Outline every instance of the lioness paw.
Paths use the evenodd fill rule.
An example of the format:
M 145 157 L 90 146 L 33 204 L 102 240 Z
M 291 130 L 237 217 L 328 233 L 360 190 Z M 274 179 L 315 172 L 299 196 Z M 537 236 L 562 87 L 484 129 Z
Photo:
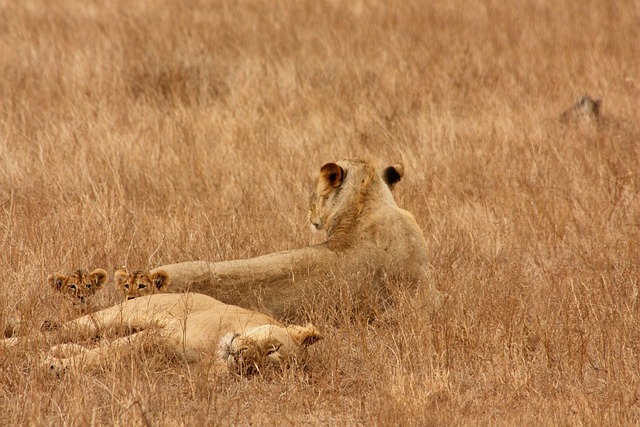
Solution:
M 59 378 L 67 372 L 68 368 L 64 360 L 56 357 L 46 357 L 42 363 L 42 366 L 52 375 Z

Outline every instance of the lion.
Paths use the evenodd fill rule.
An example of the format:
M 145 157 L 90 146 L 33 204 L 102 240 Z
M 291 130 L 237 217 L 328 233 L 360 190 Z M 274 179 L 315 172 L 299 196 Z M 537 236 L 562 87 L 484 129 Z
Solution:
M 303 300 L 319 295 L 338 298 L 341 291 L 335 285 L 336 280 L 362 295 L 375 295 L 374 307 L 388 300 L 390 283 L 409 284 L 413 289 L 417 287 L 428 292 L 428 301 L 438 306 L 441 296 L 428 279 L 429 263 L 425 238 L 413 215 L 397 206 L 391 191 L 404 175 L 404 167 L 400 164 L 377 169 L 370 161 L 352 159 L 323 164 L 310 197 L 308 218 L 313 228 L 326 232 L 327 239 L 321 244 L 245 259 L 218 262 L 194 261 L 161 266 L 150 273 L 166 273 L 171 284 L 163 288 L 168 292 L 181 292 L 188 290 L 209 295 L 226 303 L 263 310 L 281 319 L 297 318 Z
M 247 375 L 273 369 L 304 365 L 307 359 L 307 347 L 323 338 L 313 324 L 284 326 L 272 317 L 266 314 L 226 304 L 208 296 L 194 293 L 162 293 L 139 297 L 65 323 L 57 331 L 57 338 L 63 342 L 50 348 L 44 362 L 46 367 L 57 373 L 103 367 L 107 360 L 112 361 L 146 349 L 163 350 L 168 357 L 176 357 L 189 363 L 199 362 L 213 356 L 215 370 Z M 14 337 L 0 341 L 4 347 L 13 347 L 26 337 Z M 94 348 L 87 348 L 79 342 L 98 342 Z M 37 338 L 49 342 L 46 334 L 41 332 Z
M 114 276 L 115 285 L 124 295 L 126 299 L 131 299 L 142 296 L 148 295 L 165 291 L 170 282 L 170 279 L 165 271 L 159 270 L 153 273 L 141 270 L 137 270 L 131 273 L 121 270 L 117 270 Z
M 96 293 L 104 289 L 104 285 L 107 281 L 108 275 L 106 271 L 98 268 L 90 273 L 86 270 L 79 269 L 69 274 L 56 273 L 48 276 L 47 282 L 53 293 L 53 298 L 48 298 L 46 304 L 47 318 L 41 323 L 40 328 L 45 330 L 57 328 L 61 322 L 74 318 L 95 310 L 92 300 Z M 3 334 L 6 337 L 22 334 L 26 328 L 20 313 L 13 315 L 7 316 Z
M 573 106 L 561 113 L 560 118 L 560 122 L 565 123 L 597 123 L 600 117 L 601 98 L 594 99 L 587 95 L 583 95 L 577 100 Z
M 90 300 L 98 291 L 102 290 L 108 278 L 108 273 L 104 270 L 99 268 L 89 273 L 87 270 L 79 269 L 70 274 L 52 274 L 48 276 L 47 281 L 51 289 L 57 294 L 62 296 L 69 302 L 76 313 L 82 314 L 90 310 L 91 306 Z

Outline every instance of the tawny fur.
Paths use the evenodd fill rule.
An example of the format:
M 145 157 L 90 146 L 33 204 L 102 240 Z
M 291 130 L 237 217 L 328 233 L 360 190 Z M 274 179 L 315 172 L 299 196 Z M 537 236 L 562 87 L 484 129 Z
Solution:
M 573 106 L 561 113 L 560 120 L 563 123 L 572 123 L 576 122 L 585 123 L 597 123 L 600 117 L 601 99 L 594 99 L 587 95 L 583 95 L 577 100 Z
M 131 299 L 147 295 L 164 292 L 170 281 L 167 274 L 162 270 L 158 270 L 153 273 L 141 270 L 137 270 L 131 273 L 121 270 L 117 270 L 114 276 L 114 281 L 116 286 L 124 295 L 126 299 Z
M 58 373 L 81 368 L 101 367 L 128 354 L 141 352 L 147 349 L 162 350 L 169 356 L 178 357 L 188 362 L 197 362 L 206 358 L 212 358 L 217 369 L 242 374 L 258 372 L 271 368 L 281 368 L 304 363 L 307 356 L 306 348 L 322 338 L 314 325 L 285 327 L 269 315 L 226 304 L 201 294 L 186 293 L 182 294 L 156 294 L 125 301 L 117 305 L 63 324 L 54 336 L 63 343 L 50 348 L 44 365 Z M 11 338 L 0 341 L 0 346 L 10 347 L 29 339 L 51 341 L 49 334 L 40 333 L 30 337 Z M 86 347 L 77 343 L 87 341 L 98 343 L 93 347 Z
M 162 266 L 152 272 L 162 271 L 167 273 L 172 283 L 165 289 L 170 292 L 180 292 L 188 289 L 215 297 L 225 302 L 264 310 L 278 317 L 296 318 L 304 299 L 317 294 L 336 298 L 338 290 L 332 283 L 337 279 L 355 288 L 357 281 L 366 281 L 367 286 L 358 288 L 360 292 L 385 296 L 388 282 L 393 281 L 428 291 L 430 300 L 437 304 L 440 298 L 438 291 L 430 285 L 427 275 L 429 265 L 425 239 L 412 214 L 398 207 L 390 189 L 403 177 L 404 169 L 401 164 L 378 170 L 371 162 L 356 160 L 343 160 L 323 165 L 310 198 L 309 220 L 316 229 L 326 231 L 327 240 L 321 244 L 247 259 L 220 262 L 194 261 Z
M 108 276 L 105 270 L 101 269 L 96 269 L 90 273 L 86 270 L 80 269 L 70 274 L 62 274 L 58 273 L 49 275 L 47 279 L 49 286 L 55 293 L 64 297 L 71 305 L 77 314 L 82 314 L 91 309 L 91 298 L 98 292 L 103 289 L 105 283 L 107 282 Z
M 69 274 L 56 273 L 48 276 L 47 283 L 52 292 L 48 294 L 43 292 L 42 296 L 46 315 L 40 326 L 43 330 L 55 329 L 62 323 L 83 314 L 93 312 L 96 308 L 92 301 L 95 294 L 102 290 L 109 277 L 104 269 L 96 269 L 90 273 L 83 269 L 79 269 Z M 23 324 L 20 312 L 7 317 L 3 334 L 6 337 L 23 334 L 25 329 L 29 329 Z

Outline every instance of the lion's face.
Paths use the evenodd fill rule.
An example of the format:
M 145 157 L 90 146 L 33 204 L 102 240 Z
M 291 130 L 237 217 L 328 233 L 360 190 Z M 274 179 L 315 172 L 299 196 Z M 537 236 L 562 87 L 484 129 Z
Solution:
M 404 167 L 400 164 L 389 166 L 375 172 L 367 162 L 356 160 L 345 160 L 335 163 L 328 163 L 322 166 L 317 180 L 315 189 L 310 196 L 308 218 L 314 230 L 327 230 L 333 219 L 340 211 L 350 207 L 345 205 L 355 201 L 358 195 L 363 193 L 369 186 L 378 185 L 393 190 L 396 183 L 400 181 L 404 173 Z
M 317 180 L 316 189 L 312 192 L 310 196 L 308 217 L 311 224 L 316 230 L 324 230 L 331 214 L 336 208 L 337 201 L 340 194 L 340 186 L 346 177 L 346 173 L 342 167 L 334 163 L 325 164 L 321 169 L 320 175 Z
M 293 325 L 286 328 L 274 325 L 263 325 L 250 329 L 242 334 L 226 334 L 219 343 L 219 356 L 227 365 L 229 371 L 239 374 L 246 374 L 259 373 L 272 368 L 284 368 L 292 365 L 303 364 L 306 359 L 306 348 L 321 339 L 321 335 L 311 323 L 304 327 Z
M 168 274 L 162 270 L 154 273 L 146 271 L 138 270 L 132 273 L 128 273 L 119 269 L 115 274 L 114 278 L 117 288 L 122 291 L 127 300 L 147 295 L 163 292 L 170 280 Z
M 90 273 L 85 270 L 78 270 L 71 274 L 66 275 L 62 274 L 57 274 L 49 275 L 47 280 L 50 287 L 55 291 L 63 295 L 69 299 L 77 309 L 82 310 L 86 309 L 89 299 L 97 292 L 102 289 L 107 280 L 108 276 L 105 270 L 97 269 Z

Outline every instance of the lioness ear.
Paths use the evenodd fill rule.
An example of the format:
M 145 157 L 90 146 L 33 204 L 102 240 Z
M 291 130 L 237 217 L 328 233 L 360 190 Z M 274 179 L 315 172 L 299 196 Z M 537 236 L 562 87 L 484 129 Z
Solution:
M 395 184 L 401 180 L 404 174 L 404 166 L 401 164 L 397 164 L 395 165 L 389 166 L 382 171 L 382 178 L 385 183 L 392 189 Z
M 170 279 L 168 273 L 167 274 L 164 270 L 160 270 L 156 272 L 149 275 L 154 285 L 156 286 L 157 290 L 161 290 L 166 287 L 170 283 Z
M 313 324 L 309 323 L 305 327 L 294 325 L 288 326 L 287 329 L 288 332 L 294 341 L 297 345 L 305 347 L 309 346 L 323 338 Z
M 59 274 L 52 274 L 54 275 L 49 275 L 47 279 L 49 285 L 52 289 L 56 291 L 60 291 L 65 280 L 67 276 Z
M 339 187 L 342 183 L 345 175 L 344 170 L 338 165 L 334 163 L 328 163 L 323 165 L 320 171 L 320 181 L 324 186 L 323 190 L 328 190 Z
M 118 286 L 122 286 L 126 281 L 128 277 L 128 275 L 125 271 L 121 270 L 117 270 L 114 275 L 114 280 L 116 285 Z
M 94 284 L 96 288 L 97 289 L 101 289 L 104 284 L 107 280 L 108 276 L 106 271 L 102 269 L 97 269 L 90 273 L 89 278 Z

